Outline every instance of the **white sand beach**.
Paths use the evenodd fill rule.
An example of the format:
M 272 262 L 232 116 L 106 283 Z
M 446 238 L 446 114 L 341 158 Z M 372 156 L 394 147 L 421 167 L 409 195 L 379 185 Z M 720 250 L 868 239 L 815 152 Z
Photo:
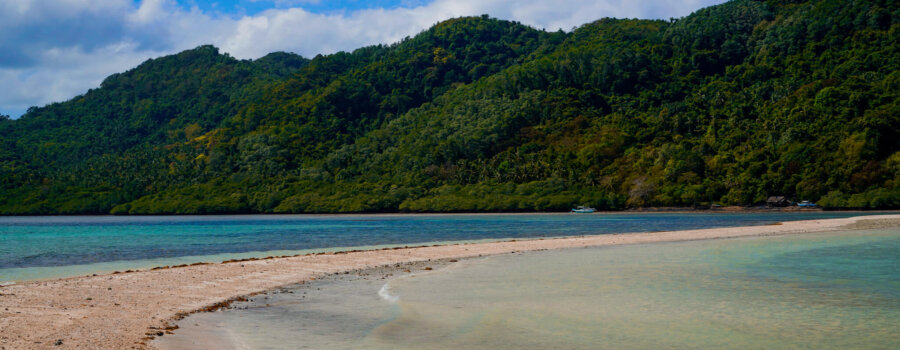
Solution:
M 319 254 L 200 264 L 188 266 L 29 282 L 0 287 L 0 349 L 48 348 L 63 348 L 144 349 L 153 347 L 151 340 L 170 331 L 171 322 L 191 313 L 215 308 L 251 295 L 317 278 L 326 274 L 400 263 L 550 249 L 759 236 L 891 227 L 900 227 L 900 215 L 880 215 L 835 219 L 796 221 L 773 225 L 646 233 L 630 233 L 561 238 L 417 247 Z

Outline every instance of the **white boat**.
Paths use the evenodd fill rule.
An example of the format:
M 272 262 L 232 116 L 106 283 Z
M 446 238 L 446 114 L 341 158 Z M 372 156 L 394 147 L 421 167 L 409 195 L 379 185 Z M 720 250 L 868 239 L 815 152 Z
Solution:
M 573 209 L 572 208 L 571 213 L 592 213 L 596 211 L 596 209 L 591 207 L 583 206 L 579 206 L 575 209 Z

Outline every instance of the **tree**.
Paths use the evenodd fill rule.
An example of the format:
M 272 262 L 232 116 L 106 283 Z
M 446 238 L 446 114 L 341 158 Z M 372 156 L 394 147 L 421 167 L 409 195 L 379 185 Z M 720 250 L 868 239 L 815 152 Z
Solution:
M 276 52 L 254 61 L 233 59 L 209 45 L 153 60 L 104 80 L 101 86 L 69 101 L 31 108 L 17 121 L 0 123 L 0 214 L 49 213 L 146 213 L 558 210 L 574 204 L 593 204 L 602 207 L 696 205 L 706 202 L 752 204 L 774 194 L 822 201 L 830 207 L 900 208 L 900 106 L 900 48 L 890 14 L 900 12 L 900 3 L 874 0 L 763 1 L 733 0 L 673 21 L 604 18 L 566 32 L 545 32 L 517 23 L 481 17 L 452 18 L 401 42 L 307 58 Z

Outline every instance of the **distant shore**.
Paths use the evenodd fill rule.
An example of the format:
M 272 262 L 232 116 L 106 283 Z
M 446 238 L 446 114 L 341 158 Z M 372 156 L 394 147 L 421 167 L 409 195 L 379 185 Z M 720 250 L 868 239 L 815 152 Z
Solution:
M 569 211 L 456 211 L 434 212 L 388 211 L 384 212 L 345 212 L 323 213 L 239 213 L 181 214 L 170 213 L 164 214 L 119 214 L 99 213 L 77 214 L 0 214 L 0 217 L 37 217 L 96 216 L 136 217 L 149 216 L 215 216 L 238 215 L 286 216 L 297 215 L 322 216 L 382 215 L 457 215 L 464 214 L 475 215 L 479 214 L 492 215 L 507 214 L 511 215 L 520 214 L 569 214 Z M 727 206 L 709 207 L 705 206 L 697 207 L 647 207 L 627 208 L 619 210 L 599 210 L 594 213 L 623 213 L 660 212 L 682 213 L 713 212 L 738 212 L 751 213 L 758 212 L 762 213 L 769 212 L 820 212 L 824 211 L 843 212 L 857 212 L 861 213 L 874 212 L 899 211 L 895 209 L 863 209 L 853 208 L 825 209 L 821 207 L 804 208 L 795 206 L 777 207 L 732 205 L 734 206 Z
M 435 259 L 448 259 L 526 251 L 596 246 L 776 235 L 844 230 L 900 227 L 900 215 L 881 215 L 834 219 L 792 221 L 774 225 L 626 234 L 609 234 L 589 236 L 467 244 L 395 248 L 228 261 L 214 264 L 206 263 L 130 272 L 30 282 L 0 287 L 0 348 L 8 349 L 29 348 L 107 348 L 111 349 L 152 348 L 151 340 L 173 330 L 170 323 L 191 313 L 225 306 L 232 301 L 277 288 L 310 280 L 327 274 L 386 265 Z

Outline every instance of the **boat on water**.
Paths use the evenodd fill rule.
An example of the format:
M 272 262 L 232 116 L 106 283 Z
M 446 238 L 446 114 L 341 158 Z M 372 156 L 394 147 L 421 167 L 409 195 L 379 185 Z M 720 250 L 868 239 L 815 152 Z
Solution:
M 596 211 L 596 209 L 591 207 L 585 206 L 579 206 L 576 208 L 571 210 L 571 213 L 592 213 Z
M 796 205 L 799 207 L 813 208 L 817 206 L 816 204 L 807 200 L 804 200 L 800 202 Z

